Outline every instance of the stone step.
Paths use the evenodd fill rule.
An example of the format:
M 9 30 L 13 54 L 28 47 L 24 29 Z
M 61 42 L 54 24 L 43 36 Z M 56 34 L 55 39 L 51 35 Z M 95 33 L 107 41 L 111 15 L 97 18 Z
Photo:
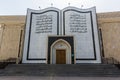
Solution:
M 14 75 L 19 76 L 24 76 L 24 75 L 28 76 L 26 75 L 31 76 L 120 76 L 120 71 L 115 65 L 109 64 L 10 64 L 12 65 L 8 65 L 5 69 L 0 71 L 0 75 L 5 75 L 3 76 L 7 75 L 16 76 Z

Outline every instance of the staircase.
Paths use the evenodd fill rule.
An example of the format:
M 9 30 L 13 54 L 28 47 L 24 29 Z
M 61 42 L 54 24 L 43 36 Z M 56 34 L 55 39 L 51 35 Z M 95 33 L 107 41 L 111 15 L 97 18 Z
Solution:
M 53 64 L 55 65 L 51 64 L 12 64 L 8 65 L 5 69 L 1 70 L 0 71 L 0 76 L 77 76 L 88 77 L 86 76 L 91 77 L 98 77 L 103 76 L 101 77 L 108 76 L 120 76 L 120 71 L 115 65 L 109 64 L 62 64 L 64 65 L 56 64 L 57 65 Z

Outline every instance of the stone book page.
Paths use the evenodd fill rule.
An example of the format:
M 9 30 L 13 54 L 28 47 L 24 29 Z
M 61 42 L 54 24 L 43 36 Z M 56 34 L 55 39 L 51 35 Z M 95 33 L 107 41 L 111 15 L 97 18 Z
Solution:
M 59 16 L 60 18 L 59 14 L 60 16 L 60 10 L 56 8 L 51 7 L 49 8 L 48 8 L 40 10 L 36 10 L 28 9 L 27 17 L 26 28 L 25 39 L 24 48 L 23 59 L 23 63 L 29 62 L 32 63 L 30 62 L 36 63 L 40 62 L 41 63 L 45 63 L 47 59 L 46 57 L 47 55 L 47 45 L 48 41 L 47 40 L 49 35 L 59 35 L 59 30 L 60 20 Z
M 75 48 L 76 60 L 77 63 L 93 61 L 94 62 L 96 62 L 96 59 L 99 63 L 100 61 L 100 59 L 97 59 L 100 57 L 99 44 L 97 29 L 96 16 L 95 9 L 94 7 L 89 9 L 81 9 L 74 7 L 67 7 L 62 10 L 62 21 L 63 35 L 73 35 L 74 37 Z

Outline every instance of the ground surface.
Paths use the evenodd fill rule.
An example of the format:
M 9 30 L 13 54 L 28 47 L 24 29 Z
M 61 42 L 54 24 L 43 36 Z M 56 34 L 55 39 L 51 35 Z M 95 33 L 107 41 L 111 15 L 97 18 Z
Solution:
M 40 77 L 36 76 L 38 77 L 34 76 L 2 76 L 1 75 L 0 80 L 120 80 L 120 77 L 56 77 L 52 76 L 48 77 Z

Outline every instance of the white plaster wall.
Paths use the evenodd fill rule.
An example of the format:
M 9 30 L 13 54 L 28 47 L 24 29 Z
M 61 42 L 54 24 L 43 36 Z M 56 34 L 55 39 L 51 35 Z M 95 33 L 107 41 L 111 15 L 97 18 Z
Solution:
M 24 47 L 23 58 L 22 62 L 25 63 L 46 63 L 46 62 L 47 58 L 47 41 L 48 35 L 57 35 L 57 27 L 60 27 L 56 24 L 58 23 L 59 25 L 60 23 L 57 22 L 57 16 L 58 16 L 56 12 L 50 11 L 51 12 L 47 12 L 45 11 L 54 10 L 59 12 L 59 10 L 55 8 L 46 8 L 48 9 L 38 10 L 34 10 L 28 9 L 27 17 L 26 28 L 25 36 Z M 45 15 L 49 16 L 50 14 L 52 17 L 52 33 L 39 33 L 39 30 L 37 34 L 36 32 L 36 27 L 40 27 L 36 25 L 37 17 L 38 16 L 43 16 Z M 28 52 L 27 54 L 28 47 L 28 43 L 29 45 L 29 56 L 27 56 L 31 59 L 46 59 L 46 60 L 27 60 L 27 57 L 26 59 Z M 31 24 L 31 33 L 29 33 L 30 26 L 30 22 Z M 30 34 L 30 45 L 28 42 L 29 38 L 28 38 L 29 36 Z M 35 13 L 37 14 L 33 14 L 31 19 L 31 17 L 30 18 L 31 14 L 31 13 Z M 31 20 L 31 22 L 29 21 Z
M 95 7 L 88 9 L 81 9 L 73 7 L 68 7 L 62 10 L 62 19 L 63 17 L 62 21 L 64 19 L 63 16 L 63 12 L 66 11 L 65 14 L 65 35 L 73 35 L 75 40 L 74 39 L 75 43 L 75 52 L 76 56 L 75 54 L 76 59 L 85 59 L 83 60 L 76 60 L 76 63 L 101 63 L 100 49 L 99 47 L 98 32 L 97 27 L 96 16 Z M 86 15 L 86 21 L 87 31 L 86 33 L 82 33 L 81 31 L 81 33 L 77 32 L 71 32 L 70 27 L 70 22 L 71 24 L 70 19 L 71 15 Z M 94 34 L 93 32 L 94 37 L 95 49 L 96 53 L 94 52 L 93 42 L 92 31 L 92 25 L 93 25 L 93 30 Z M 96 59 L 97 60 L 86 60 L 89 59 L 94 59 L 95 55 L 94 57 L 94 53 L 96 54 Z M 93 12 L 92 13 L 92 15 L 91 15 L 89 11 Z M 64 24 L 63 22 L 63 27 L 62 27 L 64 30 Z M 72 11 L 75 10 L 77 11 Z M 89 13 L 84 13 L 87 12 Z M 64 36 L 64 31 L 63 34 Z M 90 21 L 92 20 L 92 22 Z M 94 23 L 92 24 L 90 23 Z M 70 11 L 67 11 L 68 10 Z
M 66 12 L 65 15 L 65 36 L 69 35 L 73 35 L 75 40 L 74 39 L 75 54 L 75 58 L 84 59 L 93 59 L 94 57 L 93 39 L 92 36 L 91 19 L 92 18 L 93 27 L 95 46 L 96 56 L 96 60 L 76 60 L 76 63 L 101 63 L 100 51 L 99 44 L 98 34 L 97 29 L 96 14 L 95 7 L 88 9 L 81 9 L 73 7 L 67 7 L 60 12 L 60 10 L 55 8 L 49 8 L 41 10 L 34 10 L 28 9 L 26 25 L 25 35 L 24 48 L 23 54 L 23 58 L 22 62 L 25 63 L 46 63 L 46 62 L 47 58 L 47 39 L 48 35 L 57 35 L 57 27 L 60 27 L 59 28 L 59 33 L 60 35 L 64 35 L 63 32 L 64 30 L 63 23 L 63 12 L 67 10 L 71 9 L 71 11 Z M 70 32 L 70 17 L 71 13 L 73 16 L 74 14 L 81 15 L 86 15 L 86 19 L 87 33 L 76 33 Z M 40 16 L 38 15 L 52 15 L 52 33 L 36 33 L 36 16 Z M 29 38 L 28 38 L 31 33 L 30 39 L 29 50 L 29 55 L 28 57 L 32 59 L 37 59 L 42 58 L 46 59 L 46 60 L 27 60 L 27 58 L 28 42 Z M 45 12 L 50 10 L 55 10 L 59 12 L 59 20 L 59 26 L 57 24 L 57 16 L 56 12 Z M 32 17 L 32 21 L 31 18 L 31 13 L 41 13 L 39 14 L 33 14 Z M 31 32 L 29 32 L 30 28 L 30 22 L 31 24 Z M 84 12 L 88 12 L 90 11 L 93 13 L 84 13 Z M 75 12 L 77 11 L 79 11 L 83 13 L 81 13 Z M 56 53 L 55 50 L 54 48 L 53 53 Z M 56 60 L 53 60 L 53 63 L 55 63 Z M 77 10 L 76 11 L 72 11 L 72 8 L 73 10 Z M 61 15 L 60 13 L 62 13 L 62 16 L 60 16 Z M 62 22 L 62 27 L 61 25 Z M 72 62 L 67 62 L 70 63 Z M 29 21 L 31 20 L 31 22 Z M 55 55 L 54 56 L 55 58 Z

